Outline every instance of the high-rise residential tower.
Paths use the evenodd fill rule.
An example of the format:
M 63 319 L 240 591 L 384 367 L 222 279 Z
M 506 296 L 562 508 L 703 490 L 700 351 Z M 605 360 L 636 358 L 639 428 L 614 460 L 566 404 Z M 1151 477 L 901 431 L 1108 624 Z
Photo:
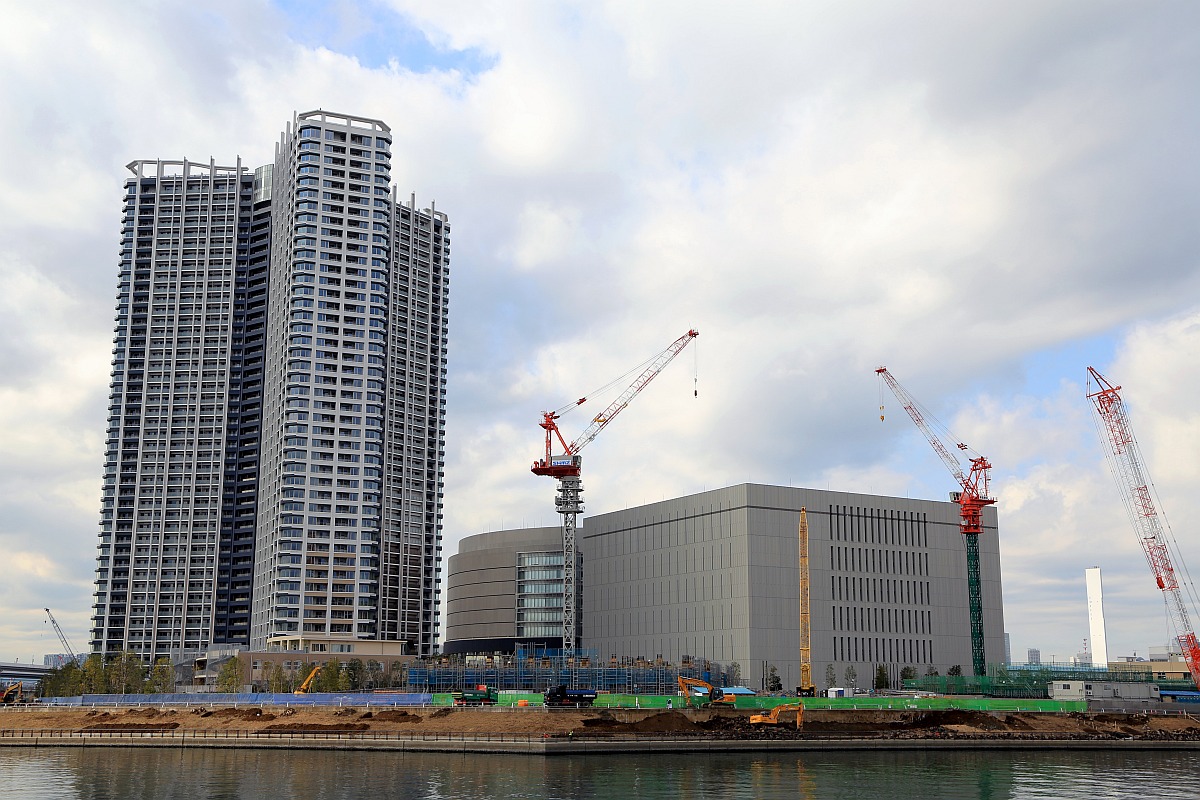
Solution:
M 449 227 L 445 214 L 398 202 L 390 186 L 391 130 L 376 120 L 313 112 L 299 116 L 278 145 L 274 170 L 271 282 L 266 345 L 267 395 L 278 400 L 263 408 L 263 476 L 260 484 L 251 647 L 261 650 L 273 636 L 302 635 L 405 641 L 415 652 L 432 653 L 437 634 L 444 438 Z
M 315 111 L 296 117 L 277 148 L 275 163 L 254 170 L 183 161 L 134 161 L 126 184 L 109 424 L 92 637 L 93 652 L 133 651 L 147 658 L 176 655 L 221 643 L 262 647 L 272 635 L 403 641 L 411 652 L 431 653 L 437 637 L 444 437 L 449 224 L 445 214 L 398 201 L 390 184 L 390 131 L 381 121 Z

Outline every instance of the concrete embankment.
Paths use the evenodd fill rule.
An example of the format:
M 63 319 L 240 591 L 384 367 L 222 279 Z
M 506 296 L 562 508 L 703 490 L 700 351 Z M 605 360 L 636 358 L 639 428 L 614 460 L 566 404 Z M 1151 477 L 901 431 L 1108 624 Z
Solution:
M 32 706 L 0 710 L 0 746 L 53 747 L 156 747 L 326 749 L 546 754 L 611 753 L 861 750 L 1064 749 L 1115 750 L 1146 749 L 1200 749 L 1200 720 L 1188 714 L 991 713 L 971 711 L 809 711 L 800 729 L 786 712 L 780 725 L 751 725 L 748 713 L 734 709 L 672 710 L 501 708 L 416 708 L 404 709 L 235 707 L 43 708 Z

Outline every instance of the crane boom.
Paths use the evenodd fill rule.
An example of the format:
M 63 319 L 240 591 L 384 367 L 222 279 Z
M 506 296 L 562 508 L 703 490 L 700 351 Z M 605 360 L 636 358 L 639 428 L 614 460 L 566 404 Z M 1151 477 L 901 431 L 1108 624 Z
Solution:
M 1190 623 L 1188 611 L 1172 561 L 1162 521 L 1155 507 L 1149 483 L 1143 468 L 1143 460 L 1120 393 L 1121 387 L 1115 386 L 1096 370 L 1088 366 L 1088 399 L 1092 401 L 1101 437 L 1108 447 L 1106 453 L 1125 506 L 1146 558 L 1166 601 L 1178 641 L 1193 681 L 1200 689 L 1200 645 Z M 1090 391 L 1094 379 L 1097 391 Z
M 73 647 L 51 612 L 49 608 L 44 608 L 49 621 L 54 629 L 61 644 L 73 661 L 78 664 L 82 659 L 76 653 Z
M 558 410 L 543 412 L 543 420 L 539 424 L 545 432 L 544 456 L 532 464 L 531 473 L 557 478 L 556 510 L 563 518 L 563 650 L 569 655 L 574 655 L 577 643 L 577 554 L 575 536 L 578 515 L 583 511 L 580 450 L 589 443 L 699 334 L 693 328 L 651 359 L 643 370 L 615 401 L 594 417 L 582 434 L 571 443 L 567 443 L 556 422 L 562 415 L 586 402 L 588 398 L 584 397 Z M 552 452 L 556 440 L 564 452 L 556 455 Z
M 982 513 L 984 507 L 995 503 L 995 499 L 988 496 L 991 464 L 983 455 L 969 459 L 971 468 L 964 474 L 961 463 L 930 426 L 915 399 L 902 387 L 884 366 L 875 370 L 888 386 L 959 484 L 963 491 L 951 494 L 951 499 L 960 505 L 960 531 L 964 537 L 967 559 L 968 587 L 972 648 L 972 664 L 975 675 L 982 676 L 986 673 L 978 536 L 983 532 Z M 958 450 L 969 451 L 969 446 L 959 442 L 954 444 Z
M 594 417 L 582 433 L 572 443 L 567 443 L 556 421 L 569 411 L 585 403 L 589 399 L 585 396 L 559 410 L 543 412 L 543 421 L 538 425 L 545 430 L 544 459 L 534 462 L 531 471 L 535 474 L 556 477 L 580 474 L 579 465 L 568 457 L 578 455 L 580 450 L 596 438 L 601 431 L 695 338 L 700 334 L 695 330 L 690 330 L 652 358 L 645 368 L 622 393 L 603 410 Z M 560 457 L 552 455 L 556 439 L 562 450 Z

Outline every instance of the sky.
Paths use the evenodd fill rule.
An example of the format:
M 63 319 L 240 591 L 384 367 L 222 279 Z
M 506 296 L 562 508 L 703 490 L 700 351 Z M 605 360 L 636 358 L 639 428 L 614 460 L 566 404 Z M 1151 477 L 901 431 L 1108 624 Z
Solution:
M 926 2 L 466 1 L 149 0 L 94 4 L 47 0 L 7 6 L 0 34 L 0 243 L 0 661 L 25 660 L 61 650 L 42 609 L 49 606 L 78 650 L 86 647 L 95 563 L 125 163 L 153 157 L 265 164 L 292 114 L 320 108 L 384 119 L 394 131 L 393 175 L 401 192 L 448 213 L 453 224 L 444 553 L 466 534 L 555 523 L 552 483 L 527 471 L 541 445 L 540 415 L 608 382 L 694 327 L 702 334 L 584 453 L 587 510 L 593 514 L 748 481 L 943 500 L 955 483 L 893 398 L 882 394 L 874 369 L 883 364 L 941 421 L 990 461 L 1000 523 L 1006 626 L 1016 661 L 1032 646 L 1063 661 L 1088 637 L 1084 568 L 1103 568 L 1110 657 L 1145 653 L 1171 636 L 1164 606 L 1107 469 L 1085 394 L 1088 365 L 1120 384 L 1181 563 L 1200 564 L 1200 406 L 1199 160 L 1200 6 L 1190 2 Z M 588 422 L 571 415 L 561 422 L 569 439 Z

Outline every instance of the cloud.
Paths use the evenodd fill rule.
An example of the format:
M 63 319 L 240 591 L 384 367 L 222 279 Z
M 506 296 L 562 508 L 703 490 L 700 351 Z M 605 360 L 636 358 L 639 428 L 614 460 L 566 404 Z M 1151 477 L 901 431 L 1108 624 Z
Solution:
M 50 3 L 11 9 L 0 37 L 0 102 L 16 112 L 0 134 L 9 167 L 0 179 L 0 235 L 6 243 L 0 388 L 9 441 L 1 479 L 7 514 L 0 536 L 18 551 L 46 557 L 75 582 L 54 586 L 19 577 L 4 604 L 53 605 L 76 642 L 85 640 L 101 465 L 123 164 L 155 156 L 263 164 L 292 113 L 322 107 L 378 117 L 392 126 L 399 190 L 449 213 L 453 224 L 445 552 L 462 536 L 516 522 L 554 524 L 551 484 L 527 473 L 541 446 L 540 411 L 576 400 L 696 326 L 698 339 L 584 454 L 588 507 L 595 512 L 748 480 L 944 497 L 949 475 L 894 405 L 881 426 L 875 367 L 883 363 L 994 463 L 1013 644 L 1069 653 L 1080 638 L 1082 568 L 1099 553 L 1120 554 L 1110 574 L 1114 646 L 1143 648 L 1158 598 L 1141 598 L 1135 544 L 1117 513 L 1082 399 L 1082 365 L 1043 359 L 1077 341 L 1119 341 L 1111 377 L 1127 385 L 1150 466 L 1172 519 L 1187 520 L 1197 427 L 1185 388 L 1195 388 L 1196 194 L 1194 75 L 1200 70 L 1197 11 L 1186 3 L 1143 8 L 1023 5 L 996 9 L 930 2 L 906 5 L 760 2 L 725 8 L 678 3 L 397 2 L 338 5 L 341 25 L 327 35 L 288 36 L 298 12 L 288 4 L 174 2 L 97 7 Z M 418 60 L 382 59 L 377 36 L 365 50 L 364 19 L 428 43 Z M 35 614 L 28 630 L 0 629 L 0 642 L 18 654 L 40 639 Z M 1036 359 L 1053 380 L 1017 383 Z

